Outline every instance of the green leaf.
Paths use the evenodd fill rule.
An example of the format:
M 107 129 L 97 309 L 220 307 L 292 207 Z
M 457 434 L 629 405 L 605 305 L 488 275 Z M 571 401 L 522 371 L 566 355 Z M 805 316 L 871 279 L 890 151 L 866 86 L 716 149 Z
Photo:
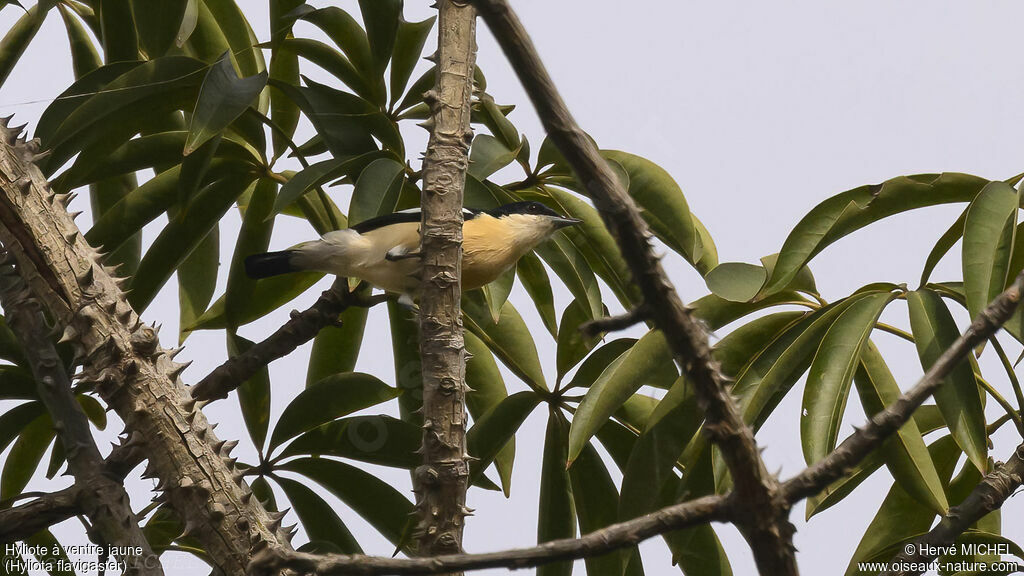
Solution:
M 250 487 L 257 499 L 266 510 L 271 511 L 277 511 L 279 510 L 274 493 L 272 488 L 264 476 L 259 476 L 250 483 Z
M 702 419 L 691 385 L 679 377 L 648 418 L 646 426 L 637 441 L 624 470 L 618 510 L 619 521 L 625 521 L 654 511 L 659 505 L 658 498 L 665 485 L 676 482 L 677 476 L 672 472 L 677 460 L 687 444 L 699 428 Z
M 23 399 L 26 400 L 38 400 L 38 394 L 34 377 L 28 369 L 18 366 L 1 365 L 0 368 L 0 399 L 9 400 Z M 2 439 L 2 416 L 0 416 L 0 439 Z
M 783 304 L 805 303 L 809 301 L 799 294 L 786 290 L 752 302 L 731 302 L 713 294 L 705 296 L 694 301 L 689 304 L 695 316 L 704 322 L 710 330 L 717 330 L 745 316 L 764 309 Z
M 705 280 L 709 290 L 718 297 L 734 302 L 749 302 L 757 295 L 767 278 L 766 270 L 761 266 L 739 262 L 722 263 L 707 273 Z
M 796 311 L 773 313 L 753 320 L 736 328 L 714 345 L 713 354 L 724 374 L 730 377 L 735 377 L 778 337 L 785 330 L 808 313 Z
M 269 178 L 259 180 L 246 206 L 231 260 L 223 302 L 224 310 L 228 326 L 237 327 L 256 290 L 257 280 L 249 278 L 244 269 L 244 259 L 250 255 L 265 252 L 268 248 L 275 220 L 267 218 L 277 194 L 277 183 Z M 183 334 L 200 319 L 196 318 L 193 322 L 182 323 Z
M 39 417 L 44 414 L 45 410 L 41 402 L 33 401 L 20 404 L 0 414 L 0 451 L 2 451 Z
M 347 157 L 340 159 L 331 159 L 316 163 L 295 174 L 282 186 L 280 194 L 272 212 L 275 215 L 282 212 L 312 189 L 319 187 L 342 176 L 349 176 L 354 181 L 359 174 L 371 163 L 384 157 L 386 153 L 377 150 L 354 157 Z
M 296 103 L 278 90 L 270 90 L 270 117 L 289 139 L 293 137 L 299 120 L 300 111 Z M 269 77 L 279 82 L 298 85 L 300 81 L 298 56 L 294 50 L 289 47 L 280 45 L 272 51 L 269 71 Z M 288 141 L 276 131 L 272 131 L 273 156 L 275 160 L 284 155 L 288 147 Z
M 46 109 L 40 116 L 35 133 L 41 140 L 45 148 L 49 147 L 53 136 L 68 116 L 107 84 L 140 65 L 141 61 L 132 60 L 111 63 L 84 74 L 58 96 Z
M 553 295 L 548 274 L 541 261 L 534 253 L 530 252 L 523 256 L 517 263 L 516 273 L 521 283 L 535 306 L 543 324 L 554 338 L 557 334 L 557 321 Z
M 536 248 L 537 254 L 546 262 L 565 284 L 573 297 L 587 304 L 588 318 L 598 318 L 602 316 L 604 308 L 602 302 L 600 288 L 592 270 L 583 255 L 563 235 L 557 235 Z
M 945 514 L 949 507 L 944 488 L 929 454 L 916 421 L 911 419 L 883 444 L 884 461 L 897 483 L 914 498 L 937 513 Z M 866 416 L 871 417 L 896 402 L 901 395 L 900 389 L 877 348 L 869 341 L 861 355 L 861 363 L 854 378 Z
M 142 49 L 150 60 L 165 55 L 178 38 L 186 11 L 188 0 L 163 0 L 159 2 L 153 2 L 149 0 L 131 0 L 131 5 L 140 44 Z
M 206 236 L 185 259 L 177 269 L 179 304 L 179 326 L 188 326 L 195 322 L 206 310 L 216 289 L 218 271 L 220 266 L 220 256 L 219 227 L 215 225 Z M 187 333 L 181 332 L 179 336 L 179 344 L 183 342 Z
M 590 318 L 585 305 L 578 300 L 573 300 L 566 308 L 563 313 L 558 332 L 556 353 L 557 381 L 561 382 L 565 375 L 585 357 L 600 340 L 600 336 L 585 338 L 579 327 Z
M 245 306 L 239 310 L 239 316 L 232 325 L 242 326 L 258 319 L 286 304 L 304 292 L 323 277 L 322 273 L 305 272 L 285 275 L 256 281 L 251 297 L 245 302 Z M 214 329 L 222 329 L 229 325 L 226 315 L 224 298 L 220 297 L 192 326 L 186 327 L 187 331 Z
M 402 13 L 402 0 L 360 0 L 359 4 L 366 30 L 367 37 L 376 75 L 382 76 L 391 57 Z
M 97 430 L 105 430 L 107 423 L 106 410 L 100 402 L 91 396 L 84 394 L 77 394 L 76 399 L 89 421 L 95 426 Z
M 253 183 L 247 176 L 237 176 L 233 178 L 223 178 L 205 187 L 191 204 L 187 216 L 184 212 L 168 224 L 153 243 L 143 258 L 136 273 L 132 278 L 128 300 L 139 313 L 145 309 L 178 266 L 183 262 L 233 204 L 236 199 Z
M 614 483 L 601 457 L 592 445 L 586 443 L 581 448 L 576 462 L 569 470 L 573 498 L 581 536 L 617 522 L 617 514 L 618 494 Z M 614 551 L 600 556 L 589 557 L 585 560 L 588 576 L 618 576 L 622 574 L 629 551 Z
M 103 62 L 86 28 L 78 17 L 72 15 L 72 10 L 61 4 L 57 4 L 58 8 L 67 32 L 72 60 L 72 67 L 77 79 L 102 66 Z
M 728 558 L 712 526 L 707 523 L 686 529 L 667 533 L 663 536 L 672 553 L 672 560 L 687 574 L 732 576 L 732 570 Z M 687 469 L 681 482 L 676 485 L 674 493 L 669 492 L 670 484 L 663 493 L 662 505 L 668 505 L 715 493 L 714 450 L 704 450 L 697 461 Z
M 300 434 L 323 424 L 365 408 L 385 402 L 398 396 L 399 390 L 388 386 L 374 376 L 361 373 L 344 373 L 330 376 L 305 389 L 285 408 L 277 422 L 269 443 L 270 450 Z
M 470 478 L 472 482 L 487 469 L 500 451 L 513 439 L 516 433 L 541 399 L 534 391 L 523 391 L 509 396 L 501 401 L 477 420 L 467 433 L 467 448 L 470 455 L 478 460 L 472 461 L 470 469 Z
M 516 267 L 514 266 L 501 274 L 497 279 L 481 288 L 484 299 L 491 315 L 492 321 L 496 323 L 500 320 L 500 316 L 501 310 L 508 298 L 513 288 L 516 276 Z
M 470 151 L 470 164 L 467 172 L 482 181 L 494 173 L 515 161 L 520 149 L 518 146 L 512 150 L 496 138 L 487 134 L 478 134 L 473 140 L 472 147 Z
M 48 414 L 42 414 L 37 417 L 20 431 L 20 435 L 6 457 L 0 477 L 0 500 L 5 500 L 22 492 L 27 485 L 41 461 L 44 454 L 54 439 L 55 434 L 51 420 Z
M 186 156 L 196 150 L 205 142 L 226 128 L 248 108 L 263 90 L 267 83 L 268 73 L 264 71 L 254 76 L 243 78 L 239 77 L 232 64 L 228 53 L 224 53 L 210 68 L 203 81 L 193 112 L 187 140 L 183 152 Z
M 398 545 L 404 541 L 402 537 L 408 516 L 415 513 L 413 504 L 403 495 L 383 481 L 366 472 L 345 463 L 321 458 L 302 458 L 283 464 L 280 469 L 298 473 L 321 485 L 338 498 L 369 523 L 393 544 Z
M 404 93 L 414 69 L 422 54 L 423 48 L 436 20 L 435 15 L 419 22 L 407 22 L 403 17 L 399 21 L 391 58 L 389 107 L 393 108 L 398 100 Z
M 307 373 L 306 382 L 307 387 L 332 375 L 354 371 L 363 337 L 368 313 L 368 309 L 363 307 L 350 307 L 341 314 L 341 327 L 328 326 L 320 330 L 314 340 Z
M 602 150 L 602 156 L 619 164 L 629 176 L 629 187 L 628 192 L 642 210 L 642 215 L 651 227 L 652 231 L 671 248 L 682 255 L 702 273 L 707 272 L 702 261 L 703 247 L 683 192 L 673 178 L 663 169 L 647 159 L 620 151 Z
M 830 453 L 836 446 L 854 374 L 860 362 L 860 357 L 877 322 L 885 307 L 896 297 L 896 293 L 875 293 L 859 299 L 844 310 L 826 332 L 810 366 L 804 393 L 800 423 L 801 439 L 805 461 L 809 465 L 816 463 Z
M 974 198 L 988 181 L 974 176 L 955 173 L 944 173 L 897 177 L 881 184 L 862 186 L 834 196 L 817 205 L 792 230 L 783 245 L 776 267 L 762 292 L 765 296 L 782 290 L 809 260 L 833 242 L 876 221 L 909 210 L 953 202 L 967 202 Z
M 302 455 L 343 457 L 370 463 L 399 468 L 413 469 L 422 463 L 422 457 L 416 453 L 421 444 L 422 438 L 421 428 L 413 424 L 384 415 L 352 416 L 327 423 L 302 434 L 280 452 L 279 457 Z
M 508 397 L 506 385 L 492 353 L 481 340 L 471 333 L 464 334 L 466 351 L 470 355 L 466 362 L 466 384 L 472 390 L 466 394 L 467 409 L 476 423 L 488 412 Z M 510 492 L 511 477 L 515 455 L 515 441 L 513 437 L 498 452 L 494 459 L 504 492 L 507 498 Z
M 806 504 L 805 520 L 809 520 L 813 516 L 837 504 L 847 497 L 859 486 L 885 464 L 885 457 L 880 450 L 869 454 L 841 478 L 835 481 L 817 494 L 808 498 Z
M 957 443 L 979 470 L 987 471 L 987 439 L 984 414 L 978 387 L 970 364 L 962 361 L 953 369 L 934 394 L 936 401 Z M 929 290 L 909 292 L 907 299 L 910 313 L 910 323 L 923 368 L 927 371 L 945 350 L 959 337 L 960 333 L 949 311 L 938 294 Z
M 585 359 L 573 376 L 566 388 L 585 387 L 590 387 L 610 365 L 638 341 L 632 338 L 619 338 L 599 347 Z
M 481 295 L 470 292 L 463 295 L 462 304 L 466 329 L 475 335 L 518 377 L 536 391 L 545 390 L 547 387 L 535 344 L 527 326 L 511 303 L 507 302 L 503 306 L 499 322 L 494 322 Z
M 575 537 L 575 513 L 568 474 L 566 468 L 567 456 L 566 452 L 568 425 L 557 411 L 551 410 L 548 418 L 543 449 L 538 508 L 537 543 L 541 544 L 553 540 Z M 572 561 L 561 561 L 542 565 L 537 568 L 537 576 L 572 576 Z
M 400 415 L 403 421 L 411 423 L 416 426 L 422 426 L 421 410 L 423 397 L 422 380 L 422 368 L 419 350 L 419 328 L 410 311 L 390 300 L 387 304 L 391 336 L 396 385 L 402 393 L 398 400 Z M 468 347 L 472 333 L 467 331 L 465 335 Z M 467 378 L 469 378 L 469 369 L 467 363 Z
M 964 285 L 968 311 L 972 320 L 1001 292 L 1006 284 L 1020 200 L 1019 192 L 1007 183 L 995 181 L 986 185 L 968 208 L 963 235 L 962 264 Z
M 41 27 L 46 15 L 46 10 L 40 7 L 45 5 L 41 2 L 30 8 L 14 23 L 0 42 L 0 86 L 7 80 L 11 72 Z
M 358 96 L 334 89 L 305 78 L 306 87 L 300 87 L 274 81 L 269 84 L 282 91 L 297 103 L 309 119 L 318 133 L 322 135 L 331 153 L 337 158 L 364 153 L 379 149 L 372 137 L 378 138 L 386 148 L 400 155 L 404 153 L 403 141 L 396 125 L 372 103 Z
M 949 251 L 963 236 L 965 223 L 970 205 L 961 214 L 942 235 L 929 253 L 921 276 L 920 283 L 922 286 L 928 283 L 930 276 L 934 269 L 941 260 Z
M 173 510 L 167 505 L 160 505 L 142 528 L 143 533 L 155 552 L 161 553 L 167 549 L 184 530 L 184 525 Z
M 898 483 L 894 483 L 861 540 L 847 568 L 846 575 L 853 576 L 860 573 L 857 568 L 858 563 L 873 561 L 889 561 L 900 549 L 901 544 L 912 540 L 928 531 L 935 517 L 934 512 L 918 502 L 903 490 Z M 958 451 L 957 446 L 950 436 L 944 436 L 928 447 L 931 458 L 935 463 L 940 477 L 945 483 L 950 477 L 957 461 Z
M 610 365 L 592 385 L 581 402 L 573 419 L 569 434 L 568 462 L 575 461 L 591 437 L 620 406 L 644 384 L 667 388 L 679 376 L 672 360 L 672 356 L 664 337 L 660 331 L 651 330 L 631 348 Z
M 611 236 L 597 211 L 586 202 L 574 195 L 558 188 L 547 187 L 535 199 L 544 202 L 565 215 L 582 220 L 581 223 L 563 230 L 563 234 L 576 249 L 580 251 L 595 274 L 607 283 L 613 293 L 624 307 L 630 308 L 638 304 L 641 300 L 639 288 L 632 280 L 632 275 L 619 250 L 616 242 Z M 533 199 L 528 191 L 519 194 L 525 199 Z
M 102 247 L 106 250 L 113 250 L 119 247 L 142 229 L 147 224 L 169 209 L 176 199 L 181 166 L 177 166 L 160 173 L 123 197 L 105 211 L 85 235 L 86 240 L 93 246 Z
M 265 365 L 252 376 L 238 387 L 238 399 L 244 422 L 251 438 L 258 451 L 262 454 L 269 426 L 271 403 L 271 389 L 268 369 Z M 227 345 L 229 356 L 234 357 L 244 353 L 250 349 L 254 343 L 228 330 L 227 335 Z
M 53 152 L 45 167 L 58 167 L 80 151 L 90 158 L 100 159 L 118 147 L 134 134 L 160 121 L 173 111 L 191 108 L 195 103 L 207 65 L 194 59 L 182 56 L 167 56 L 135 66 L 105 85 L 69 113 L 52 136 L 49 143 Z
M 754 301 L 760 292 L 766 280 L 772 273 L 777 262 L 778 254 L 772 254 L 761 259 L 762 266 L 738 262 L 721 263 L 706 274 L 705 280 L 709 289 L 716 295 L 726 300 L 734 302 L 747 302 Z M 810 293 L 817 293 L 814 279 L 808 268 L 803 267 L 787 288 L 791 290 Z
M 301 38 L 288 38 L 282 42 L 280 49 L 291 51 L 333 75 L 356 94 L 368 101 L 376 101 L 379 97 L 379 89 L 376 83 L 371 83 L 365 76 L 364 72 L 356 68 L 347 57 L 330 46 L 316 40 Z M 296 81 L 289 84 L 299 85 Z
M 513 110 L 515 106 L 500 106 L 495 103 L 493 97 L 485 92 L 481 91 L 474 106 L 475 117 L 472 122 L 480 122 L 486 126 L 504 149 L 513 151 L 520 152 L 526 145 L 526 140 L 519 133 L 513 124 L 507 119 L 507 115 Z
M 315 543 L 326 542 L 336 547 L 335 553 L 360 554 L 364 551 L 342 520 L 327 502 L 304 484 L 284 477 L 275 476 L 275 480 L 284 492 L 311 542 Z
M 258 41 L 241 8 L 236 2 L 211 2 L 203 1 L 203 5 L 228 43 L 228 48 L 223 48 L 216 53 L 222 53 L 229 48 L 232 55 L 236 61 L 239 69 L 244 76 L 250 76 L 266 72 L 266 67 L 261 50 L 255 47 Z M 265 102 L 258 107 L 261 112 L 266 112 Z
M 404 165 L 390 158 L 380 158 L 367 165 L 362 171 L 355 185 L 348 214 L 350 227 L 374 217 L 394 212 L 405 180 Z
M 842 312 L 863 295 L 855 295 L 807 315 L 780 335 L 752 362 L 737 377 L 732 393 L 739 397 L 744 419 L 757 430 L 800 377 L 809 367 L 823 337 Z

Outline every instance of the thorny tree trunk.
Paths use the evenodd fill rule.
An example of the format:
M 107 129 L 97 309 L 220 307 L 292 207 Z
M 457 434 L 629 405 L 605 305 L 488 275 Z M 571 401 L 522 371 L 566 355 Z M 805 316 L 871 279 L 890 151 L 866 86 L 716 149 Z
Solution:
M 100 264 L 100 255 L 86 243 L 65 208 L 68 198 L 54 195 L 33 161 L 40 157 L 38 141 L 15 140 L 17 130 L 7 129 L 5 120 L 0 126 L 0 241 L 14 257 L 23 278 L 57 325 L 64 327 L 62 341 L 70 342 L 83 369 L 80 377 L 91 384 L 125 423 L 128 432 L 140 432 L 149 465 L 144 477 L 159 477 L 160 500 L 166 500 L 186 523 L 186 532 L 198 538 L 215 566 L 228 575 L 243 575 L 252 553 L 268 545 L 288 548 L 289 533 L 280 529 L 280 517 L 269 515 L 253 496 L 229 452 L 235 444 L 218 440 L 178 376 L 187 365 L 173 362 L 176 351 L 161 349 L 155 331 L 142 324 L 122 292 L 112 270 Z
M 91 522 L 90 539 L 100 546 L 116 546 L 118 551 L 128 551 L 115 557 L 125 565 L 124 574 L 140 574 L 163 575 L 159 559 L 153 552 L 132 511 L 129 498 L 122 484 L 107 475 L 106 465 L 92 437 L 87 417 L 75 398 L 68 375 L 51 339 L 39 302 L 33 298 L 25 283 L 11 266 L 3 264 L 0 268 L 0 298 L 9 326 L 19 340 L 30 364 L 40 397 L 50 414 L 69 467 L 79 488 L 74 502 Z M 136 549 L 140 551 L 138 555 L 131 552 Z
M 435 87 L 424 96 L 433 113 L 424 126 L 431 131 L 423 168 L 422 221 L 422 279 L 420 297 L 420 348 L 423 370 L 423 465 L 416 470 L 415 479 L 420 521 L 418 527 L 419 555 L 434 555 L 461 551 L 464 518 L 469 512 L 465 505 L 469 469 L 466 452 L 465 353 L 460 297 L 461 283 L 462 205 L 469 144 L 472 138 L 470 123 L 470 103 L 475 55 L 475 10 L 464 2 L 453 0 L 439 0 L 439 33 Z

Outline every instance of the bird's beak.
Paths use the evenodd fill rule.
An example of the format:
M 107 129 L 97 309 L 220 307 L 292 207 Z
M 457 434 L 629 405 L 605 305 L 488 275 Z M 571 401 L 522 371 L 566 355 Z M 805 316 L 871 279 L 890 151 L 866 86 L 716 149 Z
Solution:
M 565 217 L 554 217 L 552 219 L 555 224 L 557 230 L 558 229 L 578 224 L 584 221 L 580 219 Z

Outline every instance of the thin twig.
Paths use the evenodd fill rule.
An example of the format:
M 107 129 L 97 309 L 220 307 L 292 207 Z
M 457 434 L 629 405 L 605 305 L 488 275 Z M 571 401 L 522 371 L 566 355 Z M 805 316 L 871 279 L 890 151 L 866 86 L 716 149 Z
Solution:
M 623 330 L 639 323 L 644 322 L 649 319 L 649 309 L 645 304 L 641 304 L 621 315 L 598 318 L 585 322 L 579 326 L 579 330 L 586 338 L 591 338 L 600 334 L 615 331 Z
M 636 544 L 651 537 L 690 526 L 729 519 L 736 502 L 728 496 L 707 496 L 659 510 L 632 520 L 611 525 L 578 538 L 553 540 L 535 547 L 478 554 L 456 554 L 410 559 L 335 554 L 321 555 L 266 549 L 253 558 L 249 574 L 258 575 L 276 574 L 283 569 L 291 569 L 301 574 L 332 575 L 382 575 L 435 574 L 498 567 L 520 569 L 557 561 L 591 557 Z
M 245 352 L 230 358 L 212 371 L 191 389 L 192 398 L 201 401 L 210 401 L 223 398 L 271 362 L 285 356 L 313 338 L 325 327 L 336 324 L 339 315 L 350 306 L 371 306 L 381 301 L 381 298 L 361 296 L 359 288 L 349 293 L 346 279 L 338 278 L 330 288 L 322 293 L 319 299 L 305 311 L 294 313 L 286 323 L 265 339 L 255 344 Z

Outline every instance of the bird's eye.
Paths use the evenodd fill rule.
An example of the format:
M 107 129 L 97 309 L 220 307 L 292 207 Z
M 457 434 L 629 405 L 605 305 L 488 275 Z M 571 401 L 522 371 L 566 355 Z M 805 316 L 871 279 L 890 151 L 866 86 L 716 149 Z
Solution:
M 529 205 L 528 210 L 535 213 L 539 211 L 539 205 L 535 203 Z

